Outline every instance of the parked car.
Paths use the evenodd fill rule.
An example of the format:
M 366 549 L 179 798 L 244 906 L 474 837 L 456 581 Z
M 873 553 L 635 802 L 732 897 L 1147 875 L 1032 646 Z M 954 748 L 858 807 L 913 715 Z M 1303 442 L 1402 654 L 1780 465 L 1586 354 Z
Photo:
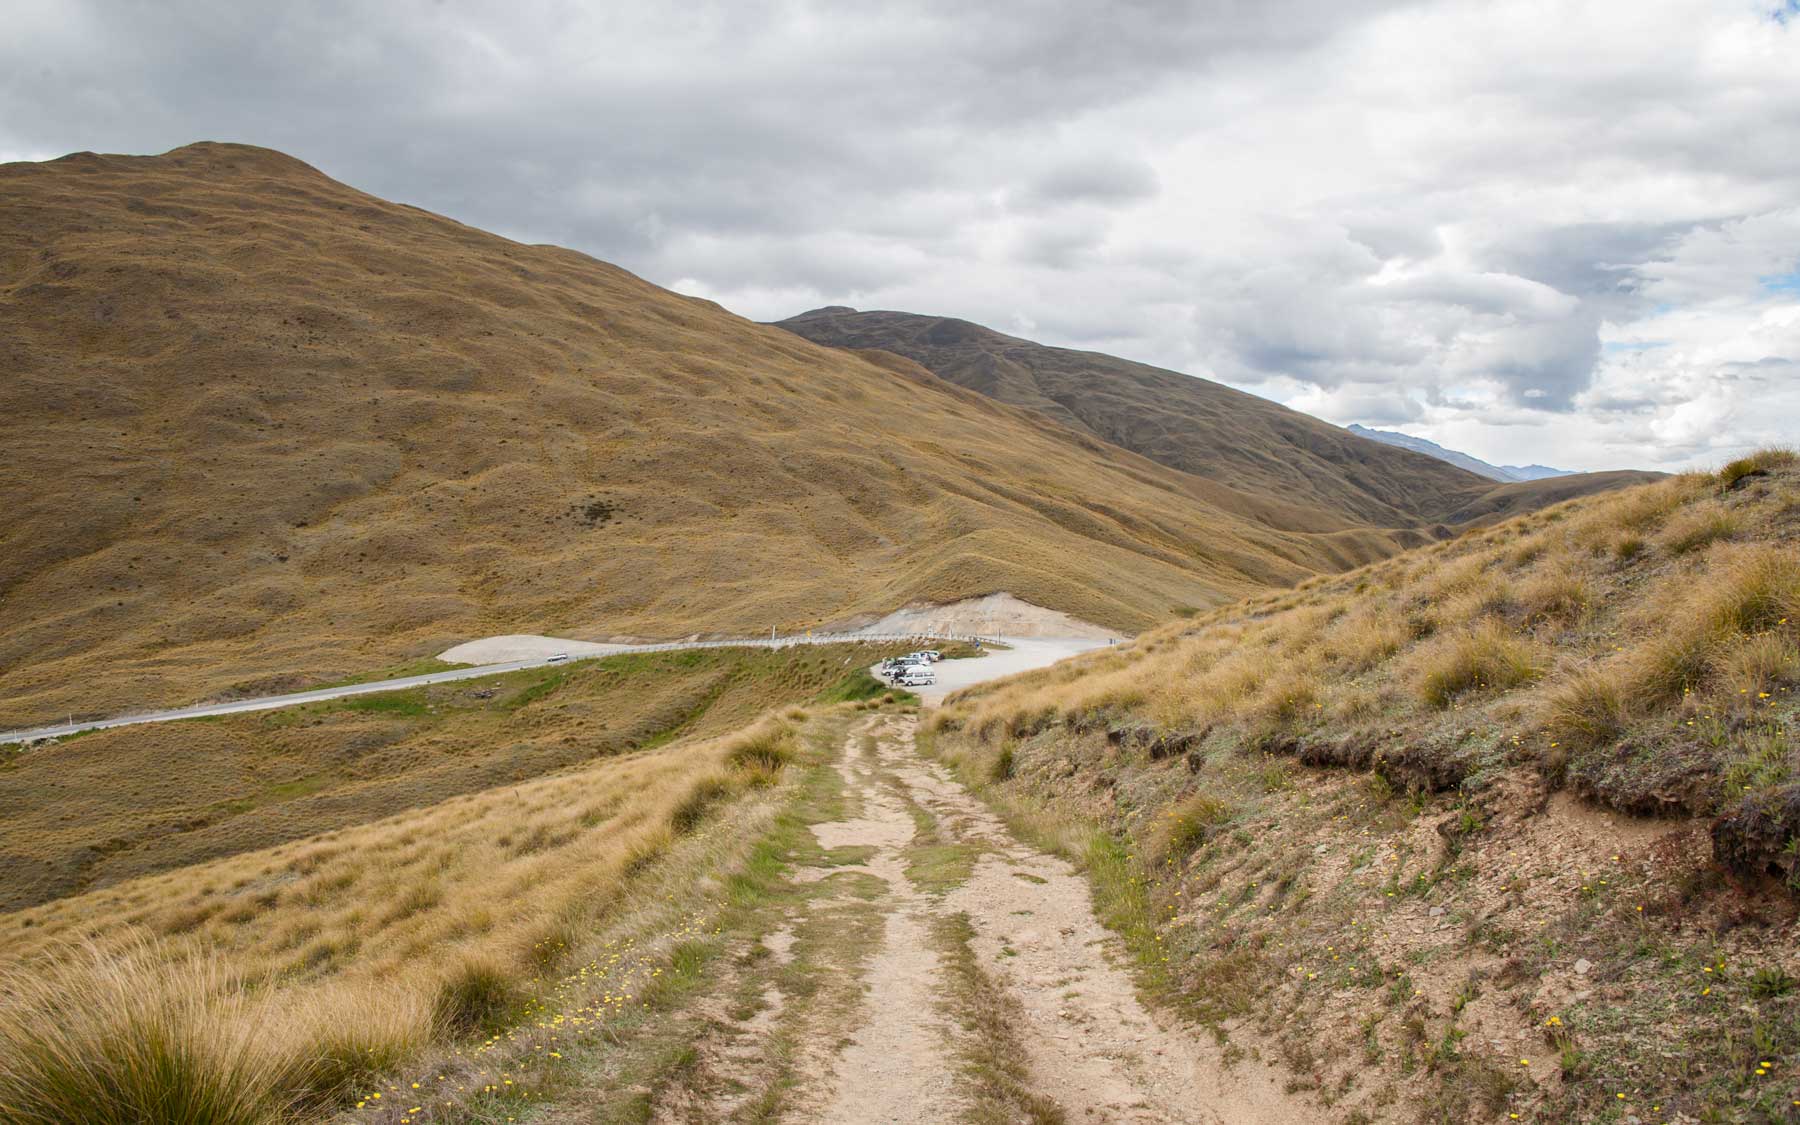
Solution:
M 927 671 L 921 671 L 915 668 L 903 672 L 894 682 L 898 685 L 904 687 L 927 686 L 935 683 L 935 678 Z
M 556 653 L 547 658 L 546 663 L 554 664 L 568 661 L 570 658 L 568 653 Z

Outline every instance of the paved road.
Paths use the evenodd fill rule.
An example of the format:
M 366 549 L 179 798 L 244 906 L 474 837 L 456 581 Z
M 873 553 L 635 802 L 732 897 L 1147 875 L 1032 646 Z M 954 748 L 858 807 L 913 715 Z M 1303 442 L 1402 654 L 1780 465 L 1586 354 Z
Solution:
M 86 720 L 0 733 L 0 745 L 64 736 L 89 730 L 282 708 L 299 704 L 358 695 L 390 692 L 426 685 L 491 676 L 550 664 L 548 658 L 536 657 L 394 679 L 137 714 L 94 720 Z M 849 634 L 769 639 L 678 642 L 669 644 L 604 646 L 606 653 L 571 652 L 572 661 L 597 658 L 601 655 L 667 651 L 721 647 L 788 647 L 793 645 L 928 639 L 923 636 Z M 1017 660 L 1006 660 L 1023 647 L 1047 657 L 1038 663 L 1049 663 L 1061 656 L 1050 656 L 1043 646 L 1064 643 L 999 638 L 1014 649 L 1014 653 L 997 653 L 984 659 L 946 662 L 941 668 L 951 664 L 987 666 L 989 674 L 977 676 L 976 682 L 1039 665 L 1029 664 L 1014 666 Z M 1094 642 L 1071 642 L 1093 647 Z

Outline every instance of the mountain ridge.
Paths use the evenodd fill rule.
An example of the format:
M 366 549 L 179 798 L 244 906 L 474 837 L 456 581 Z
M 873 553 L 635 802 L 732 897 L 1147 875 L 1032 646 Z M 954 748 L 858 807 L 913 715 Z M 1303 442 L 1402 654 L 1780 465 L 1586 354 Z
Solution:
M 1260 397 L 1206 379 L 1100 353 L 1042 345 L 952 317 L 826 305 L 773 323 L 815 342 L 837 347 L 888 350 L 925 366 L 943 378 L 1008 403 L 1030 409 L 1176 469 L 1214 481 L 1220 488 L 1282 498 L 1294 520 L 1340 520 L 1343 527 L 1409 529 L 1443 537 L 1457 513 L 1481 509 L 1495 482 L 1420 451 L 1386 445 Z M 1623 479 L 1652 479 L 1653 473 L 1636 477 L 1586 476 L 1575 478 L 1574 490 L 1610 488 Z M 1492 503 L 1508 507 L 1504 495 Z
M 1427 439 L 1394 431 L 1377 430 L 1352 423 L 1345 429 L 1359 436 L 1391 446 L 1414 450 L 1477 474 L 1502 483 L 1513 483 L 1576 475 L 1573 471 L 1558 469 L 1538 464 L 1521 466 L 1492 464 L 1468 454 L 1447 448 Z

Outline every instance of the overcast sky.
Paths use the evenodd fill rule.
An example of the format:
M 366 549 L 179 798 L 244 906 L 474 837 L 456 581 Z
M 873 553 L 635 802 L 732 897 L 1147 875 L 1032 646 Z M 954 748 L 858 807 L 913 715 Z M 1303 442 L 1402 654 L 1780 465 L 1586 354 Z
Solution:
M 1758 444 L 1800 442 L 1800 0 L 1421 0 L 1215 0 L 1193 3 L 760 2 L 608 4 L 389 0 L 366 3 L 0 0 L 0 160 L 42 159 L 81 149 L 149 154 L 205 138 L 278 147 L 357 187 L 524 240 L 569 245 L 761 320 L 829 303 L 960 316 L 1043 342 L 1101 350 L 1225 381 L 1337 422 L 1402 429 L 1494 461 L 1585 468 L 1708 464 Z

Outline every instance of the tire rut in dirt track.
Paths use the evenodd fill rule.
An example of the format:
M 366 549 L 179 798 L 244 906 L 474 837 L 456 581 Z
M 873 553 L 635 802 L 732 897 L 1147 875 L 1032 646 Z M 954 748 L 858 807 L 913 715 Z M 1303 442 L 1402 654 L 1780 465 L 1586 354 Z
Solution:
M 802 1075 L 802 1088 L 811 1092 L 801 1119 L 832 1123 L 940 1122 L 958 1118 L 956 1037 L 938 999 L 946 993 L 945 969 L 929 941 L 930 924 L 936 919 L 966 914 L 975 932 L 972 946 L 982 968 L 1019 1002 L 1027 1026 L 1018 1030 L 1036 1092 L 1056 1101 L 1071 1122 L 1221 1123 L 1262 1125 L 1315 1119 L 1318 1110 L 1285 1094 L 1274 1071 L 1246 1060 L 1228 1069 L 1207 1032 L 1151 1014 L 1139 1001 L 1129 975 L 1111 959 L 1116 941 L 1095 918 L 1088 885 L 1070 864 L 1019 843 L 990 811 L 914 749 L 915 718 L 885 716 L 852 729 L 839 767 L 863 817 L 813 828 L 825 847 L 868 846 L 875 850 L 864 869 L 887 883 L 885 944 L 869 963 L 860 1024 L 840 1051 L 813 1053 L 815 1073 Z M 968 881 L 942 896 L 923 893 L 909 883 L 902 851 L 915 835 L 908 799 L 937 817 L 940 833 L 983 849 Z M 865 753 L 864 734 L 872 735 L 873 755 Z

